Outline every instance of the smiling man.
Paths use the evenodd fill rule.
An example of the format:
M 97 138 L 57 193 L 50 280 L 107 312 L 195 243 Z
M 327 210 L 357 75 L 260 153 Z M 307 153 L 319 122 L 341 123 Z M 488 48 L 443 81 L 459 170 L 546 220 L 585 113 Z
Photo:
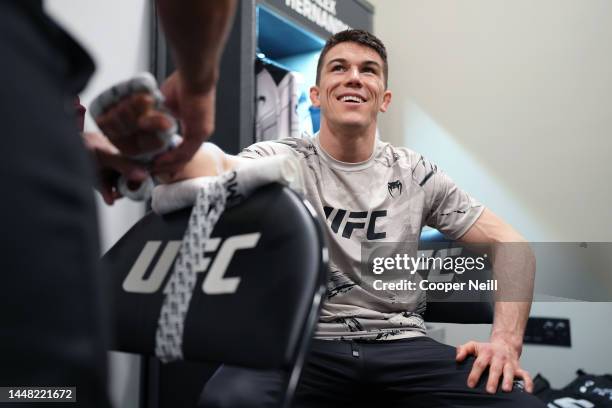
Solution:
M 395 147 L 376 138 L 378 113 L 386 111 L 393 97 L 387 88 L 388 68 L 385 46 L 374 35 L 360 30 L 346 30 L 331 37 L 322 51 L 317 68 L 317 84 L 310 89 L 312 104 L 321 108 L 321 129 L 314 137 L 294 138 L 258 143 L 247 148 L 237 157 L 226 155 L 216 148 L 205 148 L 180 172 L 174 176 L 174 180 L 215 174 L 218 163 L 226 170 L 244 161 L 272 155 L 285 154 L 298 158 L 304 178 L 307 198 L 326 222 L 330 261 L 329 291 L 323 306 L 318 328 L 296 394 L 295 406 L 321 407 L 360 406 L 367 403 L 401 407 L 542 407 L 538 400 L 514 385 L 514 379 L 523 379 L 527 392 L 533 388 L 531 377 L 519 365 L 523 334 L 531 302 L 497 302 L 495 309 L 495 321 L 489 342 L 471 342 L 456 348 L 439 343 L 427 337 L 423 314 L 426 304 L 424 290 L 379 291 L 361 275 L 361 248 L 364 243 L 417 243 L 424 224 L 436 228 L 449 238 L 466 242 L 524 242 L 519 234 L 461 189 L 434 164 L 410 149 Z M 285 381 L 283 373 L 222 366 L 206 386 L 201 402 L 204 407 L 277 407 Z M 532 255 L 528 252 L 518 270 L 527 283 L 533 279 L 534 267 Z
M 321 130 L 314 138 L 290 139 L 255 144 L 241 153 L 241 157 L 254 158 L 276 154 L 290 154 L 300 158 L 309 199 L 327 222 L 330 256 L 329 291 L 309 358 L 296 394 L 296 406 L 329 406 L 358 405 L 373 397 L 375 401 L 393 406 L 436 407 L 445 406 L 538 407 L 542 404 L 537 399 L 513 386 L 513 379 L 523 379 L 528 391 L 532 389 L 531 377 L 519 364 L 523 333 L 530 306 L 529 302 L 501 302 L 496 305 L 495 323 L 488 343 L 471 342 L 456 349 L 427 338 L 423 318 L 426 297 L 422 291 L 376 291 L 360 276 L 361 244 L 365 242 L 416 242 L 424 224 L 437 228 L 449 238 L 470 242 L 511 242 L 524 241 L 519 234 L 459 188 L 431 162 L 409 149 L 395 147 L 376 139 L 378 114 L 387 110 L 393 96 L 387 88 L 388 74 L 387 54 L 383 44 L 371 34 L 360 30 L 339 32 L 328 41 L 321 54 L 317 69 L 317 85 L 310 89 L 312 104 L 321 108 Z M 282 381 L 280 375 L 224 366 L 210 382 L 204 392 L 204 405 L 208 407 L 231 406 L 274 406 Z M 533 264 L 520 269 L 533 277 Z

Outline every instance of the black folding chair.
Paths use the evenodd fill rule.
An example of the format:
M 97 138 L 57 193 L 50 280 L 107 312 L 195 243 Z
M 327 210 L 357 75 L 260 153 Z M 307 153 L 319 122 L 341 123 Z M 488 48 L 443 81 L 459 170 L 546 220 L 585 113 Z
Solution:
M 260 189 L 244 203 L 225 212 L 217 224 L 211 236 L 210 252 L 202 254 L 210 259 L 209 268 L 201 273 L 195 287 L 186 319 L 183 343 L 184 360 L 195 362 L 217 362 L 262 369 L 282 369 L 290 373 L 284 405 L 288 407 L 294 393 L 308 347 L 317 323 L 321 300 L 326 290 L 327 268 L 327 254 L 322 227 L 310 205 L 290 190 L 276 183 Z M 112 349 L 143 355 L 148 362 L 155 353 L 155 337 L 166 284 L 187 225 L 191 208 L 163 216 L 149 213 L 126 233 L 104 256 L 110 280 L 113 330 Z M 488 323 L 492 322 L 492 308 L 489 302 L 437 302 L 428 302 L 425 318 L 427 322 Z M 222 279 L 240 278 L 235 293 L 207 294 L 203 292 L 203 283 L 212 269 L 225 266 Z M 436 231 L 423 232 L 419 248 L 437 250 L 455 245 Z M 161 384 L 141 378 L 141 407 L 156 407 L 155 392 Z M 260 234 L 255 244 L 245 248 L 231 244 L 253 234 Z M 226 244 L 232 248 L 224 250 Z
M 287 407 L 293 395 L 303 364 L 305 355 L 317 323 L 321 300 L 326 291 L 327 255 L 323 232 L 314 210 L 290 189 L 274 183 L 257 191 L 244 203 L 226 211 L 217 224 L 209 241 L 210 253 L 201 254 L 210 260 L 208 268 L 199 275 L 185 321 L 183 341 L 183 356 L 186 361 L 217 362 L 262 369 L 283 369 L 290 373 L 285 401 Z M 164 216 L 149 213 L 124 235 L 104 256 L 110 276 L 113 309 L 112 318 L 114 331 L 112 349 L 149 356 L 155 354 L 155 338 L 161 306 L 164 298 L 163 289 L 172 271 L 172 265 L 184 234 L 191 208 Z M 210 294 L 204 293 L 203 282 L 214 268 L 219 275 L 219 267 L 223 279 L 240 279 L 234 293 Z M 240 246 L 246 240 L 251 244 Z

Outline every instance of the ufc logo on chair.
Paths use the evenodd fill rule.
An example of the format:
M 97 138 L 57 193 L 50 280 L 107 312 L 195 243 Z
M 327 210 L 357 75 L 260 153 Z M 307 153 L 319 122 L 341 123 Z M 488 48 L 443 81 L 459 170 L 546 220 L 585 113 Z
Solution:
M 204 256 L 196 267 L 196 272 L 207 272 L 202 285 L 202 291 L 207 295 L 222 294 L 231 294 L 237 291 L 240 281 L 240 277 L 224 277 L 225 273 L 237 251 L 256 247 L 261 235 L 260 233 L 251 233 L 230 237 L 221 242 L 221 238 L 211 238 L 206 243 L 204 253 L 216 253 L 216 256 Z M 182 241 L 167 241 L 167 243 L 148 277 L 146 272 L 151 268 L 153 260 L 163 244 L 163 241 L 148 241 L 145 245 L 126 277 L 122 285 L 123 289 L 127 292 L 148 294 L 157 292 L 171 269 L 180 247 Z

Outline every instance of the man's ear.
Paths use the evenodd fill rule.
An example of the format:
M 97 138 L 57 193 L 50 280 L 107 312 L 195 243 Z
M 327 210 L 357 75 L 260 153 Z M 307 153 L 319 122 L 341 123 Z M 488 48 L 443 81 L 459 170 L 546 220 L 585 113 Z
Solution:
M 391 103 L 392 98 L 392 94 L 391 91 L 387 90 L 386 90 L 383 96 L 383 101 L 380 108 L 380 112 L 386 112 L 390 103 Z
M 319 87 L 315 85 L 310 88 L 310 99 L 313 106 L 321 108 L 320 107 L 320 103 L 319 94 L 320 96 Z

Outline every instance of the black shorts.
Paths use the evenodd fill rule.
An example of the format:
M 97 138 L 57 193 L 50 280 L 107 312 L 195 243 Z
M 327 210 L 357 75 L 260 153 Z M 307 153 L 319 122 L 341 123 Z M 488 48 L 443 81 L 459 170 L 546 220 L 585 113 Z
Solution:
M 539 408 L 545 406 L 538 399 L 517 387 L 511 392 L 507 393 L 500 390 L 495 394 L 485 393 L 486 371 L 475 389 L 467 387 L 467 378 L 474 360 L 472 356 L 462 363 L 455 362 L 456 348 L 439 343 L 427 337 L 381 342 L 365 342 L 314 340 L 294 400 L 293 407 L 406 407 L 472 407 Z M 209 408 L 216 407 L 277 407 L 285 385 L 285 375 L 278 371 L 265 371 L 226 366 L 222 366 L 206 385 L 199 405 Z

